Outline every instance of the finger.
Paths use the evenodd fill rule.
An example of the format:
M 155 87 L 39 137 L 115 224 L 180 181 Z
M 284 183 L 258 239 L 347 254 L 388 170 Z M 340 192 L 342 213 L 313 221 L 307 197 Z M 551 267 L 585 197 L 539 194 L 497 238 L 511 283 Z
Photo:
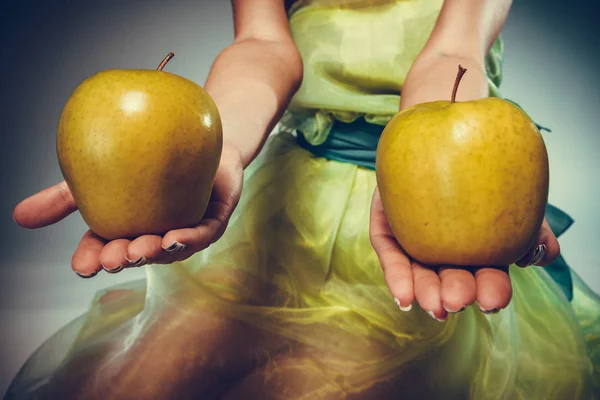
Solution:
M 547 247 L 545 243 L 541 243 L 534 246 L 518 261 L 515 264 L 520 267 L 526 267 L 530 266 L 537 265 L 541 262 L 545 255 Z
M 163 250 L 161 246 L 163 238 L 157 235 L 144 235 L 132 240 L 127 249 L 126 256 L 128 266 L 135 267 L 139 267 L 145 265 L 149 262 L 156 262 L 155 260 L 159 259 L 163 254 Z
M 91 231 L 89 229 L 84 235 L 72 257 L 72 269 L 79 275 L 87 278 L 95 276 L 102 268 L 100 263 L 99 256 L 107 242 Z
M 127 264 L 126 256 L 128 247 L 130 243 L 130 241 L 126 239 L 117 239 L 107 243 L 99 256 L 100 263 L 106 272 L 115 273 L 121 271 Z
M 469 270 L 462 268 L 455 268 L 443 267 L 438 271 L 438 275 L 441 281 L 441 299 L 443 307 L 446 311 L 453 313 L 459 312 L 476 301 L 477 290 L 475 278 Z
M 162 248 L 169 253 L 177 253 L 188 252 L 188 256 L 208 247 L 222 236 L 233 212 L 239 202 L 243 185 L 243 173 L 239 173 L 243 168 L 238 152 L 231 145 L 227 144 L 223 148 L 223 153 L 220 165 L 217 171 L 213 188 L 208 206 L 203 218 L 198 225 L 194 227 L 175 230 L 171 231 L 163 236 Z M 179 253 L 176 259 L 182 259 Z
M 225 230 L 232 208 L 226 203 L 214 202 L 209 204 L 205 215 L 214 217 L 204 218 L 196 227 L 179 229 L 171 231 L 164 235 L 161 244 L 162 249 L 169 253 L 177 253 L 185 251 L 198 252 L 208 247 L 217 240 L 218 240 Z
M 441 283 L 438 275 L 434 270 L 425 267 L 417 262 L 412 262 L 412 268 L 414 279 L 414 287 L 415 297 L 421 308 L 438 321 L 444 321 L 447 317 L 447 311 L 443 309 L 441 298 Z
M 371 203 L 370 214 L 370 232 L 371 238 L 375 237 L 379 235 L 383 235 L 395 238 L 390 226 L 385 215 L 383 205 L 378 188 L 376 187 L 373 194 Z
M 386 283 L 395 300 L 402 311 L 409 311 L 412 307 L 414 300 L 414 284 L 410 260 L 396 240 L 383 213 L 378 191 L 376 189 L 371 206 L 370 225 L 370 235 L 371 243 L 380 261 Z
M 29 229 L 41 228 L 57 222 L 77 210 L 75 201 L 65 181 L 60 182 L 60 183 L 43 190 L 35 195 L 29 197 L 18 204 L 13 211 L 13 217 L 19 226 Z
M 546 219 L 544 219 L 537 238 L 536 245 L 525 254 L 516 264 L 521 267 L 526 267 L 532 265 L 545 266 L 554 262 L 560 254 L 560 246 L 558 241 L 551 229 Z
M 495 313 L 504 308 L 509 304 L 512 296 L 512 287 L 510 278 L 508 274 L 508 268 L 481 268 L 475 271 L 475 279 L 477 287 L 477 300 L 480 310 L 485 313 Z
M 380 261 L 386 283 L 398 306 L 403 311 L 409 311 L 412 307 L 414 300 L 414 284 L 412 271 L 410 261 L 398 244 L 387 237 L 381 236 L 373 238 L 376 243 L 382 241 L 378 245 L 379 251 L 376 250 Z

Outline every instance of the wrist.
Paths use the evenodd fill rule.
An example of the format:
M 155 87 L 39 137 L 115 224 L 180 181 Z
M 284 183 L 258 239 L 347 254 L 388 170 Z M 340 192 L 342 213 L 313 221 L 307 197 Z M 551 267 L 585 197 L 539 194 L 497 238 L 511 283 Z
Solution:
M 437 101 L 450 100 L 459 65 L 468 70 L 462 80 L 456 97 L 456 101 L 468 101 L 489 96 L 488 81 L 483 61 L 473 58 L 436 53 L 434 54 L 421 54 L 413 64 L 402 87 L 400 109 L 404 109 L 422 103 Z
M 257 135 L 251 141 L 249 137 L 241 135 L 224 135 L 223 140 L 223 148 L 228 147 L 228 151 L 234 154 L 241 164 L 243 169 L 247 168 L 252 161 L 256 158 L 263 146 L 268 136 L 266 135 L 261 136 Z M 247 130 L 245 133 L 248 134 Z
M 224 162 L 237 165 L 239 168 L 244 169 L 247 167 L 243 154 L 239 146 L 232 142 L 224 138 L 223 143 L 221 158 L 221 162 Z

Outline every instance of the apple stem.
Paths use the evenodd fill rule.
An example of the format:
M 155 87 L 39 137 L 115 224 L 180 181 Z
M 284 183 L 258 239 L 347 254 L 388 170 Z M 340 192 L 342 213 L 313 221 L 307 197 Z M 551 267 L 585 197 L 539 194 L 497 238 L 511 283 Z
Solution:
M 175 53 L 172 51 L 162 60 L 157 69 L 158 71 L 162 71 L 163 69 L 170 60 L 174 57 Z
M 451 97 L 451 103 L 455 103 L 456 99 L 457 90 L 461 80 L 464 74 L 466 73 L 467 69 L 463 68 L 460 64 L 458 67 L 458 72 L 454 85 Z

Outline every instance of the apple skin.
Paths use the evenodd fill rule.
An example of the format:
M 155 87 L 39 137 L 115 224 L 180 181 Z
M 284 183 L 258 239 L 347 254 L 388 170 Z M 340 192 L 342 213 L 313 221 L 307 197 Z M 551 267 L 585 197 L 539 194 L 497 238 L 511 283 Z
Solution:
M 518 261 L 535 243 L 543 220 L 549 192 L 549 168 L 547 151 L 541 134 L 529 117 L 518 106 L 499 98 L 485 98 L 477 100 L 460 102 L 443 101 L 420 104 L 399 112 L 386 126 L 379 142 L 376 162 L 377 180 L 385 213 L 393 233 L 404 250 L 413 258 L 427 265 L 486 266 L 506 266 Z
M 59 122 L 57 136 L 57 152 L 60 168 L 84 220 L 93 232 L 105 239 L 130 238 L 146 234 L 163 234 L 172 229 L 187 227 L 198 223 L 206 211 L 220 159 L 223 144 L 221 120 L 216 104 L 202 87 L 191 81 L 172 73 L 155 70 L 109 70 L 93 75 L 78 86 L 66 103 Z

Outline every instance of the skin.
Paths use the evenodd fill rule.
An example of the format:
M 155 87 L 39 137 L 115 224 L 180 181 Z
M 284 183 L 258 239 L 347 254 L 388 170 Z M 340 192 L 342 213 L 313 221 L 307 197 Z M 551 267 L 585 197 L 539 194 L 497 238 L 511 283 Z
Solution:
M 221 236 L 240 197 L 244 170 L 257 155 L 270 132 L 286 108 L 302 80 L 302 60 L 290 34 L 285 10 L 282 0 L 234 0 L 235 41 L 216 58 L 204 87 L 213 98 L 220 111 L 223 124 L 224 145 L 212 195 L 205 218 L 195 227 L 168 232 L 165 236 L 145 235 L 132 240 L 119 239 L 106 242 L 90 231 L 86 232 L 72 258 L 72 269 L 83 276 L 93 275 L 104 269 L 111 270 L 142 263 L 144 258 L 154 263 L 166 264 L 185 259 L 207 247 Z M 470 71 L 463 79 L 457 100 L 462 101 L 488 96 L 483 59 L 500 30 L 508 12 L 510 1 L 452 0 L 446 2 L 430 39 L 408 74 L 402 92 L 401 109 L 424 102 L 446 99 L 455 79 L 457 64 L 461 64 Z M 482 309 L 489 310 L 503 308 L 509 303 L 512 291 L 507 269 L 482 268 L 472 271 L 448 265 L 435 270 L 411 261 L 394 238 L 384 214 L 378 190 L 374 190 L 370 226 L 371 242 L 379 258 L 391 294 L 405 307 L 417 301 L 424 310 L 431 312 L 436 319 L 443 320 L 449 312 L 477 302 Z M 14 217 L 18 224 L 26 228 L 38 228 L 58 222 L 78 208 L 65 183 L 61 182 L 26 199 L 15 208 Z M 558 243 L 545 220 L 539 231 L 538 244 L 546 244 L 547 250 L 539 265 L 548 265 L 560 255 Z M 298 348 L 289 355 L 283 354 L 278 362 L 293 365 L 298 360 L 304 359 L 307 349 Z M 215 315 L 202 315 L 202 324 L 214 322 L 215 329 L 232 329 Z M 178 341 L 195 340 L 194 345 L 201 348 L 197 334 L 189 337 L 178 337 Z M 185 244 L 184 250 L 166 251 L 174 242 Z M 248 375 L 246 389 L 255 387 L 254 375 Z M 205 348 L 216 351 L 215 343 L 204 341 Z M 267 366 L 256 371 L 258 377 L 266 373 Z M 533 250 L 520 263 L 525 265 Z M 159 373 L 168 374 L 169 369 L 162 369 Z M 244 394 L 244 384 L 237 389 Z M 290 383 L 295 377 L 285 377 Z

